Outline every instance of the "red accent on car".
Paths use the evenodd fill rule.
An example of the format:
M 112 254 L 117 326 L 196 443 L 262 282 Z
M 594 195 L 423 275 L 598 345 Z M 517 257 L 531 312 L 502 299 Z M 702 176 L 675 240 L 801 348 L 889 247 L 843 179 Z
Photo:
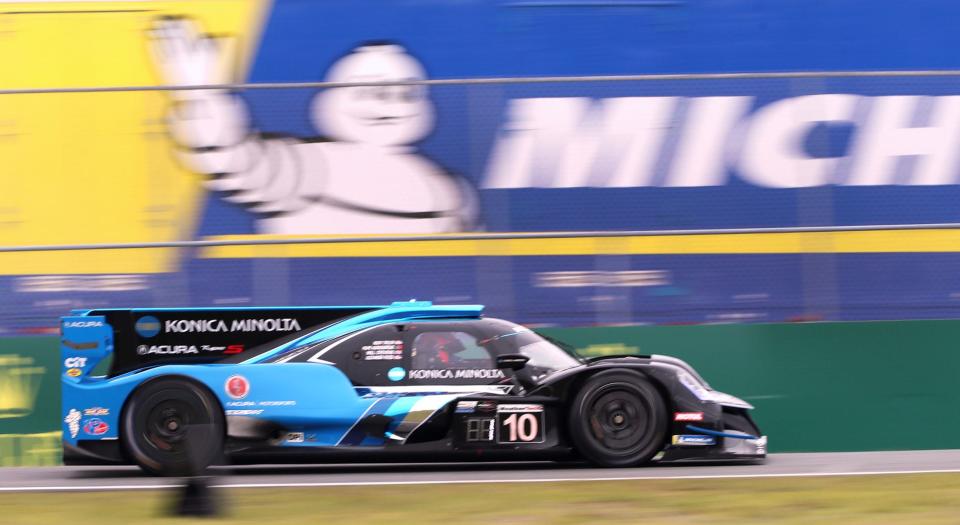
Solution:
M 246 396 L 249 391 L 249 382 L 245 377 L 238 375 L 234 375 L 227 379 L 225 386 L 226 392 L 232 399 L 241 399 Z
M 678 412 L 674 414 L 674 421 L 703 421 L 705 415 L 701 412 Z

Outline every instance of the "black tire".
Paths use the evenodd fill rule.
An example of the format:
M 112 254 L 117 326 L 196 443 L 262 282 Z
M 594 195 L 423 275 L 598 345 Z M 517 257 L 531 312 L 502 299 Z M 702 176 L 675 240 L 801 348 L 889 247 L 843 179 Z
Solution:
M 166 377 L 151 380 L 140 386 L 131 396 L 123 412 L 121 438 L 124 450 L 132 460 L 148 473 L 164 476 L 186 476 L 198 474 L 221 458 L 225 430 L 224 413 L 218 401 L 207 388 L 190 379 L 175 377 Z
M 648 462 L 664 445 L 668 426 L 666 406 L 657 388 L 643 375 L 629 371 L 612 370 L 598 373 L 586 380 L 571 403 L 568 422 L 570 436 L 577 452 L 590 462 L 603 467 L 629 467 Z

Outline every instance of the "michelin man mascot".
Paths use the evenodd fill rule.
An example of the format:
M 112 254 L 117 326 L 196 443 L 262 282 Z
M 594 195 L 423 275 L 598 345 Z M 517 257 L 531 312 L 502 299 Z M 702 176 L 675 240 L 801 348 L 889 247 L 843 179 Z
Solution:
M 432 131 L 433 111 L 425 86 L 362 86 L 326 89 L 313 98 L 309 115 L 323 138 L 272 137 L 254 130 L 243 99 L 226 90 L 169 90 L 173 103 L 169 117 L 170 131 L 184 163 L 193 171 L 208 175 L 207 188 L 225 193 L 226 200 L 244 205 L 259 215 L 258 234 L 300 234 L 429 233 L 465 231 L 474 228 L 476 209 L 475 191 L 462 178 L 449 174 L 411 146 Z M 156 67 L 167 84 L 177 86 L 229 84 L 233 39 L 202 34 L 194 21 L 181 18 L 165 18 L 156 22 L 148 32 L 150 50 Z M 333 82 L 384 82 L 426 79 L 423 67 L 400 46 L 391 44 L 361 46 L 332 65 L 326 80 Z

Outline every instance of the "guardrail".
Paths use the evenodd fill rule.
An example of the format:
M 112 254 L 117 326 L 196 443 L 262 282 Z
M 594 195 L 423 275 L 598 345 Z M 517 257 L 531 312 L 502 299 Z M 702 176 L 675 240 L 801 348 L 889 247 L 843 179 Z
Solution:
M 0 89 L 0 95 L 33 94 L 126 92 L 152 91 L 233 90 L 294 89 L 310 88 L 323 89 L 354 87 L 399 86 L 427 86 L 541 84 L 596 82 L 640 82 L 686 80 L 743 80 L 788 79 L 870 78 L 951 77 L 960 76 L 960 70 L 910 70 L 890 71 L 876 70 L 872 71 L 815 71 L 769 72 L 699 73 L 620 75 L 497 77 L 446 79 L 431 79 L 375 82 L 328 82 L 324 81 L 310 82 L 197 84 L 180 86 L 166 85 L 90 87 L 32 88 Z
M 949 230 L 960 229 L 960 223 L 935 223 L 927 224 L 863 225 L 855 226 L 822 226 L 767 228 L 705 229 L 619 231 L 568 231 L 546 232 L 472 233 L 432 235 L 383 235 L 327 237 L 319 236 L 305 236 L 293 238 L 257 238 L 131 243 L 99 243 L 54 245 L 0 246 L 0 252 L 20 252 L 170 248 L 200 248 L 234 246 L 371 243 L 397 242 L 499 240 L 604 238 L 647 237 L 701 235 L 717 235 L 836 232 L 900 231 L 917 230 Z

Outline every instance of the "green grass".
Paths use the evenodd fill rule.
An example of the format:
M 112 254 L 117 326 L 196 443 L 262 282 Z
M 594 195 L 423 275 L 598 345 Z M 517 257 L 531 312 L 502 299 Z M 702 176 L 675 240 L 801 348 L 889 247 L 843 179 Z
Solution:
M 225 518 L 198 522 L 232 524 L 363 523 L 472 524 L 495 525 L 514 524 L 634 523 L 691 524 L 953 524 L 960 523 L 960 475 L 947 474 L 846 477 L 683 480 L 652 480 L 621 482 L 580 482 L 344 487 L 324 487 L 304 489 L 251 489 L 222 491 L 226 510 Z M 0 494 L 0 524 L 69 524 L 73 525 L 152 524 L 184 524 L 194 520 L 163 516 L 172 501 L 172 493 L 152 492 L 52 493 Z

